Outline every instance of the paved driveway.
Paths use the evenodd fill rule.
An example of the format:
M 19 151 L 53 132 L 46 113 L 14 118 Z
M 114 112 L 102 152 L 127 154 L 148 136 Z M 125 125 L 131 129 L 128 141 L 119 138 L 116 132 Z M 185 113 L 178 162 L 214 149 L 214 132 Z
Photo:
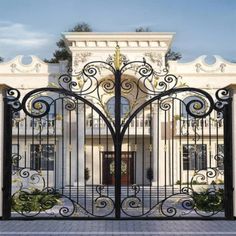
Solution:
M 180 220 L 176 221 L 168 220 L 170 221 L 163 220 L 157 221 L 151 220 L 147 221 L 143 220 L 117 221 L 84 221 L 72 220 L 68 221 L 58 220 L 36 220 L 32 221 L 28 220 L 24 221 L 9 220 L 11 221 L 0 221 L 0 235 L 65 235 L 69 236 L 74 235 L 115 235 L 150 235 L 185 235 L 218 235 L 236 235 L 236 221 L 225 221 L 221 220 L 207 221 Z

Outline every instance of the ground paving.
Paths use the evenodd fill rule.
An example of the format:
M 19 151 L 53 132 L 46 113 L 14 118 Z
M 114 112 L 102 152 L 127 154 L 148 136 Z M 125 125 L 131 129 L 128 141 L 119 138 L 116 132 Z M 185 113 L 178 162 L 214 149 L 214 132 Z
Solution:
M 130 236 L 136 235 L 138 236 L 145 235 L 153 236 L 160 235 L 183 236 L 194 235 L 198 236 L 202 235 L 217 236 L 225 236 L 236 235 L 236 221 L 214 220 L 172 220 L 161 220 L 157 221 L 151 220 L 150 221 L 144 220 L 131 220 L 123 221 L 112 220 L 102 221 L 104 220 L 96 221 L 83 221 L 73 220 L 69 221 L 59 220 L 29 220 L 25 221 L 21 220 L 10 220 L 8 221 L 0 221 L 0 235 L 17 235 L 15 236 L 24 235 L 47 235 L 45 236 L 54 235 L 63 235 L 68 236 L 77 235 L 89 235 L 94 236 L 98 235 L 109 236 L 125 235 Z

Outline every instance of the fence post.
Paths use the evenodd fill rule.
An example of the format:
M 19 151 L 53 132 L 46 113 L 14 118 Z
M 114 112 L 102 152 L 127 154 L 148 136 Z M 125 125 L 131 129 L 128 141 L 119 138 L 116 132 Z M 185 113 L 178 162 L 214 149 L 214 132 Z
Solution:
M 4 118 L 5 108 L 4 101 L 6 89 L 10 88 L 8 86 L 4 84 L 0 84 L 0 218 L 4 217 L 3 216 L 3 181 L 4 169 L 3 165 L 4 159 Z
M 227 218 L 231 219 L 236 217 L 236 84 L 230 84 L 227 88 L 230 92 L 230 97 L 231 99 L 225 109 L 225 122 L 230 123 L 225 125 L 226 127 L 225 134 L 225 150 L 225 161 L 229 162 L 231 159 L 231 163 L 224 163 L 226 164 L 226 168 L 228 165 L 229 169 L 229 170 L 225 169 L 225 176 L 226 180 L 225 185 L 225 187 L 229 189 L 227 190 L 229 197 L 229 203 L 226 203 L 226 208 L 229 208 L 229 210 L 225 209 L 229 214 L 228 218 L 226 213 Z M 226 117 L 230 115 L 232 117 Z M 226 186 L 227 183 L 228 186 Z M 226 200 L 227 202 L 227 197 Z

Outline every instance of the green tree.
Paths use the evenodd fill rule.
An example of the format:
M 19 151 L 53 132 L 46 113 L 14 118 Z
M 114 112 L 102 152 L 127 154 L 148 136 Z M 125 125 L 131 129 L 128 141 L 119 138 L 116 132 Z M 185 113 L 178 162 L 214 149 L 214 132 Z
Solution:
M 71 54 L 67 51 L 66 46 L 66 45 L 63 39 L 61 38 L 56 44 L 58 48 L 58 50 L 57 48 L 53 54 L 53 57 L 50 59 L 44 59 L 44 62 L 49 63 L 57 63 L 62 60 L 68 60 L 69 64 L 71 64 L 72 59 Z M 70 32 L 91 32 L 92 30 L 92 29 L 89 24 L 85 23 L 81 22 L 83 23 L 80 23 L 76 24 L 73 28 L 68 30 Z
M 0 62 L 3 62 L 4 60 L 1 56 L 0 58 Z
M 169 49 L 165 56 L 166 62 L 170 60 L 175 60 L 173 61 L 180 60 L 182 57 L 181 53 L 173 51 L 171 50 L 173 49 Z
M 137 28 L 136 27 L 135 32 L 151 32 L 151 29 L 148 27 L 143 27 L 141 26 Z
M 180 60 L 182 57 L 181 53 L 173 51 L 171 50 L 173 49 L 169 49 L 165 56 L 165 60 L 167 65 L 169 60 L 175 60 L 173 61 Z M 136 27 L 135 32 L 152 32 L 152 30 L 148 27 L 143 27 L 141 26 L 137 28 Z

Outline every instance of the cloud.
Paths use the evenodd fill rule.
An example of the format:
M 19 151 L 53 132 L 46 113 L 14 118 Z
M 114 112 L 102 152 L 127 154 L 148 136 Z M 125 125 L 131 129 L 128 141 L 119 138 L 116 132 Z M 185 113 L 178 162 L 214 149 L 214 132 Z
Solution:
M 51 34 L 45 32 L 41 32 L 34 29 L 32 29 L 27 25 L 6 21 L 0 21 L 0 54 L 3 56 L 15 56 L 20 53 L 22 54 L 29 53 L 34 53 L 32 54 L 39 53 L 40 55 L 40 50 L 45 50 L 45 47 L 52 47 L 53 44 L 55 44 L 55 36 Z M 12 54 L 14 55 L 9 55 Z

